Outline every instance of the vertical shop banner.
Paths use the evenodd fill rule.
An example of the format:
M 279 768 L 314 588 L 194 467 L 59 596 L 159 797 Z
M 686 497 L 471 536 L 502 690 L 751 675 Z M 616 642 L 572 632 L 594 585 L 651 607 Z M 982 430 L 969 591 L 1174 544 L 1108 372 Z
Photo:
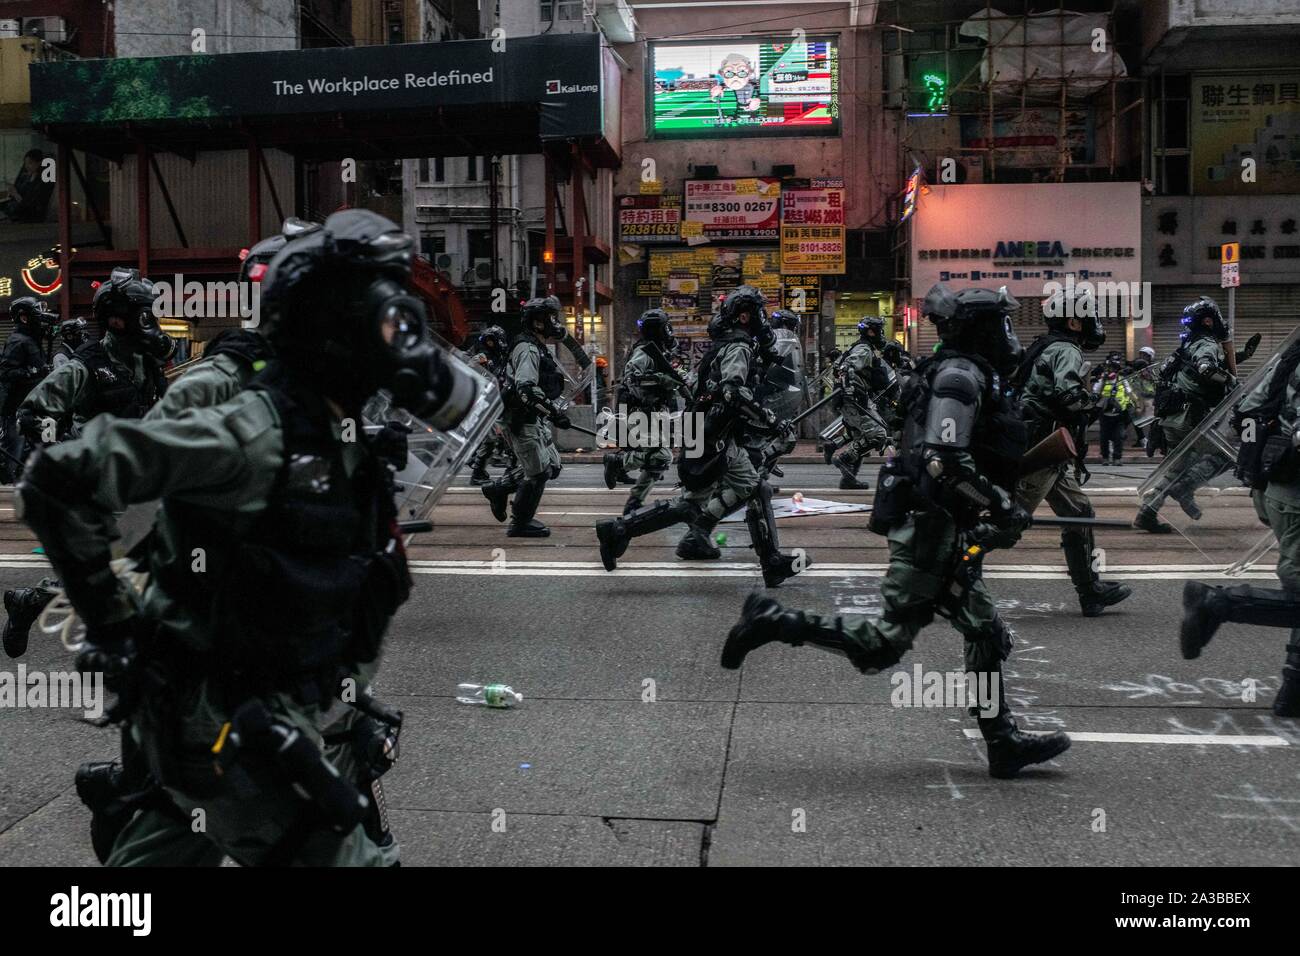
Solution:
M 626 195 L 617 198 L 619 243 L 638 243 L 642 244 L 675 243 L 680 241 L 681 213 L 681 197 L 662 195 Z
M 1191 110 L 1192 190 L 1193 195 L 1250 195 L 1262 193 L 1300 193 L 1300 73 L 1207 76 L 1193 78 Z M 1244 160 L 1254 160 L 1254 181 L 1243 180 Z
M 780 181 L 772 178 L 758 177 L 738 179 L 687 180 L 685 184 L 685 204 L 682 236 L 702 235 L 706 240 L 774 239 L 778 237 L 779 219 Z
M 829 274 L 845 274 L 844 186 L 842 179 L 814 179 L 801 181 L 787 181 L 782 191 L 780 223 L 781 239 L 781 267 L 783 272 Z

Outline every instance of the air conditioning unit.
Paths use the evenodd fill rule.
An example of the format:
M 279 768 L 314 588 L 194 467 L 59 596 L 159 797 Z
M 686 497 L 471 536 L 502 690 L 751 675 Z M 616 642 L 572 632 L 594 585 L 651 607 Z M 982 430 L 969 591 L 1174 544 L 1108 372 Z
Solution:
M 492 263 L 490 258 L 479 258 L 474 260 L 473 268 L 467 271 L 465 285 L 489 285 L 492 280 Z
M 454 282 L 458 276 L 459 264 L 456 256 L 446 252 L 437 254 L 434 258 L 434 267 L 447 279 Z
M 42 17 L 27 17 L 22 19 L 21 31 L 23 36 L 34 36 L 52 43 L 62 43 L 68 39 L 69 32 L 64 18 L 55 16 L 46 16 Z

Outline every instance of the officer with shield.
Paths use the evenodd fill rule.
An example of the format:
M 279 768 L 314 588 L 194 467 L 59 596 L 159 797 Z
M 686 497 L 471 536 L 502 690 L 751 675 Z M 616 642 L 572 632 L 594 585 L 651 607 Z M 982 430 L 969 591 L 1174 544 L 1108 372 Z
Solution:
M 1025 431 L 1018 410 L 1003 388 L 1003 377 L 1015 370 L 1022 354 L 1007 313 L 1017 304 L 1004 290 L 967 289 L 956 295 L 938 284 L 927 294 L 923 312 L 938 326 L 941 348 L 918 366 L 904 401 L 906 413 L 901 452 L 882 469 L 872 516 L 872 530 L 889 535 L 890 567 L 880 590 L 885 610 L 878 622 L 789 610 L 756 593 L 745 601 L 740 621 L 731 629 L 722 653 L 722 667 L 738 669 L 748 653 L 768 643 L 807 644 L 844 656 L 863 673 L 874 673 L 897 664 L 936 613 L 948 618 L 965 639 L 966 671 L 986 675 L 996 694 L 977 721 L 988 748 L 990 775 L 1012 777 L 1023 767 L 1052 759 L 1069 748 L 1070 738 L 1062 732 L 1039 735 L 1018 730 L 1002 686 L 1002 668 L 1012 646 L 1012 633 L 997 613 L 995 602 L 981 579 L 981 562 L 985 548 L 1009 545 L 1028 523 L 1029 517 L 1016 503 L 1012 492 L 1025 446 Z
M 544 344 L 545 340 L 561 341 L 566 335 L 558 297 L 531 298 L 523 307 L 521 314 L 521 332 L 512 342 L 506 369 L 506 436 L 520 464 L 520 469 L 481 486 L 496 521 L 505 522 L 510 495 L 514 495 L 511 521 L 506 536 L 538 538 L 550 536 L 550 529 L 535 517 L 546 483 L 560 474 L 561 464 L 550 425 L 567 429 L 572 423 L 563 409 L 555 404 L 563 392 L 564 376 L 554 358 Z
M 388 859 L 362 827 L 370 802 L 322 753 L 321 715 L 359 665 L 377 658 L 387 622 L 408 595 L 410 580 L 395 520 L 391 481 L 370 440 L 354 430 L 366 398 L 381 388 L 440 430 L 462 421 L 478 395 L 472 378 L 451 367 L 427 337 L 421 303 L 404 293 L 413 242 L 392 223 L 363 209 L 333 214 L 321 231 L 290 242 L 272 261 L 265 283 L 263 327 L 278 358 L 228 402 L 170 419 L 134 421 L 101 416 L 88 423 L 81 438 L 45 450 L 34 459 L 16 493 L 17 509 L 41 540 L 87 633 L 79 667 L 106 672 L 119 697 L 114 717 L 130 720 L 126 763 L 141 764 L 160 790 L 113 838 L 108 863 L 217 865 L 225 854 L 244 864 L 382 865 Z M 164 501 L 148 546 L 148 585 L 137 596 L 109 569 L 109 514 L 158 495 Z M 272 595 L 271 602 L 249 602 L 253 593 Z
M 500 385 L 504 385 L 510 349 L 508 336 L 502 326 L 494 325 L 485 329 L 477 338 L 477 366 L 483 374 L 489 376 Z M 507 472 L 513 471 L 518 464 L 502 426 L 497 425 L 488 439 L 481 444 L 470 460 L 470 483 L 481 486 L 491 481 L 492 477 L 486 468 L 495 455 L 500 455 L 507 460 Z
M 1182 322 L 1186 328 L 1184 341 L 1162 366 L 1153 408 L 1158 420 L 1153 430 L 1163 433 L 1164 447 L 1173 452 L 1236 385 L 1236 379 L 1229 367 L 1222 343 L 1229 339 L 1229 330 L 1216 303 L 1205 296 L 1184 308 Z M 1202 513 L 1195 501 L 1195 491 L 1228 468 L 1231 463 L 1215 452 L 1197 452 L 1177 470 L 1163 475 L 1150 494 L 1146 496 L 1133 522 L 1134 528 L 1154 533 L 1170 533 L 1174 529 L 1157 515 L 1166 499 L 1172 497 L 1189 517 L 1198 521 Z

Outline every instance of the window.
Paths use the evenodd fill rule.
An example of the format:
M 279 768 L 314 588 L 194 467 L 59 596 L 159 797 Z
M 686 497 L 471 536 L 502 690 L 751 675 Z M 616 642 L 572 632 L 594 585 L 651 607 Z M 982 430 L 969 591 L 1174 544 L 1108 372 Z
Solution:
M 425 183 L 429 182 L 429 160 L 423 158 L 418 161 L 418 166 L 417 181 L 421 183 Z
M 584 15 L 583 6 L 583 0 L 540 0 L 541 20 L 543 24 L 550 23 L 553 18 L 558 21 L 567 20 L 582 20 Z
M 418 171 L 417 182 L 424 184 L 433 182 L 440 183 L 445 181 L 445 161 L 443 157 L 423 158 L 418 160 Z
M 446 252 L 446 236 L 444 232 L 435 232 L 422 235 L 420 241 L 422 254 L 429 260 L 436 264 L 437 256 Z
M 487 157 L 473 156 L 467 157 L 467 164 L 466 181 L 480 181 L 487 178 Z
M 444 182 L 446 177 L 445 172 L 445 157 L 436 157 L 432 160 L 433 166 L 433 182 Z

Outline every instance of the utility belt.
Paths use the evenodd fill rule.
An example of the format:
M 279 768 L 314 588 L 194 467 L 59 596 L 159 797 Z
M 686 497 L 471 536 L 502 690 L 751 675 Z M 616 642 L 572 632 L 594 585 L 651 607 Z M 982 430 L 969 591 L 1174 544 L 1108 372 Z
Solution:
M 1295 448 L 1291 434 L 1274 417 L 1256 431 L 1255 441 L 1243 441 L 1238 451 L 1235 473 L 1239 480 L 1249 488 L 1262 489 L 1271 483 L 1288 484 L 1300 481 L 1300 453 Z
M 1153 402 L 1153 411 L 1156 416 L 1162 418 L 1176 414 L 1184 409 L 1188 404 L 1188 396 L 1182 389 L 1175 386 L 1158 387 Z

